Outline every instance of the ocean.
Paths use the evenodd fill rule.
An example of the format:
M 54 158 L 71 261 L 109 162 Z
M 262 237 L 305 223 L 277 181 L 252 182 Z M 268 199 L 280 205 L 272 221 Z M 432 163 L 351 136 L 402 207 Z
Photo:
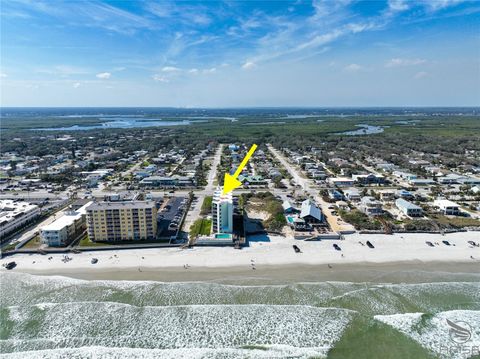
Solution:
M 181 282 L 86 280 L 57 276 L 37 276 L 25 273 L 3 272 L 1 277 L 0 338 L 0 357 L 5 358 L 469 358 L 480 346 L 480 281 L 457 281 L 418 283 L 301 282 L 278 284 L 249 284 L 247 279 L 236 284 L 214 282 Z M 468 341 L 459 345 L 453 339 L 447 319 L 455 323 L 468 323 L 471 335 Z

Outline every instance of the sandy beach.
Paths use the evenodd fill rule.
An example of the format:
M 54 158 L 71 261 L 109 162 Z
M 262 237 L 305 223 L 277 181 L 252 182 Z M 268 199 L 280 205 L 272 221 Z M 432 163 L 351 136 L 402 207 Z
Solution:
M 444 236 L 433 234 L 408 234 L 380 235 L 354 234 L 346 236 L 343 241 L 333 241 L 329 240 L 306 242 L 279 236 L 256 236 L 251 238 L 250 246 L 239 250 L 228 247 L 195 247 L 190 249 L 168 248 L 87 252 L 77 254 L 69 253 L 70 261 L 63 262 L 63 254 L 42 255 L 38 254 L 23 254 L 6 257 L 0 260 L 0 265 L 13 260 L 18 264 L 14 270 L 35 274 L 56 275 L 65 275 L 89 279 L 133 279 L 184 280 L 220 279 L 228 277 L 262 276 L 288 278 L 294 272 L 301 272 L 304 277 L 312 271 L 311 266 L 322 270 L 312 270 L 317 277 L 323 275 L 327 279 L 343 278 L 342 273 L 349 277 L 355 277 L 355 270 L 361 267 L 372 275 L 381 275 L 382 270 L 388 268 L 390 272 L 415 268 L 420 270 L 428 268 L 450 272 L 480 273 L 480 248 L 470 246 L 467 241 L 480 241 L 480 232 L 452 233 Z M 368 240 L 374 244 L 374 250 L 360 243 Z M 300 247 L 303 253 L 295 253 L 292 247 L 293 243 Z M 333 242 L 341 246 L 341 252 L 333 249 Z M 426 246 L 426 240 L 439 244 L 432 247 Z M 92 265 L 91 258 L 98 258 L 98 263 Z M 442 240 L 449 240 L 450 246 L 443 244 Z

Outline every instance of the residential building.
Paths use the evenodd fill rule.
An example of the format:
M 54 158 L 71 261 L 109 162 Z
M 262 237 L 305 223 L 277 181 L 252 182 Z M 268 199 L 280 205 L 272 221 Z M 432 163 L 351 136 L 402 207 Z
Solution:
M 318 224 L 322 222 L 323 222 L 323 215 L 320 209 L 314 202 L 309 199 L 306 199 L 306 200 L 302 202 L 301 209 L 301 211 L 299 217 L 304 220 L 305 223 L 310 224 Z
M 91 204 L 86 208 L 87 214 L 87 227 L 89 239 L 93 241 L 110 241 L 114 242 L 121 241 L 150 240 L 156 239 L 157 225 L 157 209 L 154 201 L 123 201 L 119 202 L 96 202 Z
M 375 184 L 384 183 L 385 179 L 383 175 L 379 175 L 371 173 L 369 174 L 360 174 L 352 175 L 352 179 L 357 183 L 362 184 Z
M 86 231 L 86 209 L 91 203 L 91 201 L 77 210 L 72 210 L 66 211 L 64 215 L 60 217 L 53 222 L 41 228 L 40 233 L 41 241 L 51 247 L 66 246 L 70 244 L 75 239 L 80 235 Z
M 0 239 L 17 229 L 31 222 L 40 214 L 40 210 L 38 206 L 30 203 L 21 201 L 5 200 L 0 200 Z
M 381 200 L 386 201 L 391 201 L 395 199 L 395 192 L 391 190 L 384 190 L 378 192 Z
M 370 216 L 381 215 L 383 214 L 382 203 L 374 198 L 375 197 L 368 196 L 361 198 L 360 209 L 361 211 L 366 214 Z
M 347 200 L 348 199 L 350 201 L 360 201 L 361 197 L 359 190 L 355 188 L 350 188 L 346 190 L 344 190 L 344 194 Z
M 415 217 L 422 216 L 422 212 L 423 212 L 421 207 L 414 204 L 401 198 L 400 198 L 395 201 L 395 204 L 399 210 L 400 210 L 406 215 L 411 217 Z
M 294 213 L 299 211 L 292 205 L 290 201 L 286 200 L 282 203 L 282 206 L 284 210 L 285 213 Z
M 333 189 L 328 191 L 328 195 L 331 200 L 335 200 L 335 201 L 339 200 L 343 200 L 344 198 L 343 194 L 337 190 L 333 190 Z
M 233 204 L 232 193 L 223 194 L 223 188 L 217 188 L 214 194 L 212 202 L 212 233 L 233 233 Z
M 354 185 L 354 180 L 350 178 L 342 177 L 337 177 L 333 178 L 329 178 L 328 181 L 331 185 L 339 187 L 350 187 Z
M 439 207 L 440 211 L 444 214 L 449 215 L 459 215 L 460 213 L 459 205 L 456 203 L 446 199 L 438 199 L 434 201 L 434 206 Z
M 425 178 L 414 178 L 416 179 L 412 179 L 408 180 L 409 184 L 413 186 L 427 186 L 436 184 L 436 183 L 433 179 Z
M 397 195 L 402 198 L 413 198 L 414 196 L 411 192 L 404 189 L 402 189 L 397 191 Z

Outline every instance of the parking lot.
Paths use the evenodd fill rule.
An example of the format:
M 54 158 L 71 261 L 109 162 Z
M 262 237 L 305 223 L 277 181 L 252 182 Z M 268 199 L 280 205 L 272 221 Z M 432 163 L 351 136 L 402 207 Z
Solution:
M 188 199 L 185 197 L 171 197 L 162 205 L 158 213 L 158 226 L 159 236 L 163 238 L 169 238 L 176 235 L 177 230 L 185 210 Z

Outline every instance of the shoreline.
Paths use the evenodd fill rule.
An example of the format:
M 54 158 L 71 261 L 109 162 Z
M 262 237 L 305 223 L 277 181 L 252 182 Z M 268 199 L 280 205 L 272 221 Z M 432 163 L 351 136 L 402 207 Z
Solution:
M 141 272 L 134 268 L 101 269 L 89 268 L 85 270 L 71 269 L 65 269 L 60 273 L 54 270 L 33 271 L 15 270 L 18 272 L 42 276 L 59 276 L 85 280 L 143 281 L 176 282 L 214 282 L 228 284 L 277 284 L 297 282 L 313 282 L 330 281 L 384 283 L 413 283 L 455 281 L 480 282 L 480 269 L 477 263 L 461 262 L 435 262 L 401 261 L 402 262 L 379 263 L 362 262 L 358 263 L 344 263 L 332 265 L 330 269 L 327 265 L 305 265 L 301 264 L 269 265 L 258 267 L 255 271 L 244 267 L 191 267 L 187 270 L 173 267 L 155 268 L 141 268 Z
M 14 260 L 18 265 L 12 272 L 23 272 L 41 275 L 57 275 L 85 279 L 144 280 L 176 281 L 215 280 L 231 280 L 235 281 L 247 278 L 258 280 L 290 281 L 297 280 L 345 280 L 352 279 L 362 281 L 387 275 L 397 280 L 408 277 L 408 271 L 413 270 L 439 274 L 443 272 L 449 274 L 480 275 L 480 248 L 469 246 L 468 241 L 479 242 L 480 232 L 462 232 L 443 236 L 418 234 L 400 235 L 382 235 L 356 234 L 345 236 L 345 240 L 328 240 L 307 242 L 279 236 L 252 236 L 250 246 L 239 250 L 229 247 L 195 247 L 190 249 L 162 248 L 119 250 L 96 252 L 68 253 L 69 261 L 63 261 L 64 254 L 19 254 L 1 259 L 0 265 Z M 426 239 L 439 244 L 431 248 L 425 244 Z M 302 253 L 295 253 L 292 247 L 293 243 L 301 248 Z M 368 239 L 375 245 L 374 249 L 369 248 L 364 244 Z M 338 244 L 342 250 L 338 251 L 333 248 L 333 243 Z M 91 263 L 92 258 L 98 258 L 96 265 Z M 447 240 L 451 245 L 442 244 L 442 240 Z M 5 268 L 1 268 L 0 272 L 8 272 Z

